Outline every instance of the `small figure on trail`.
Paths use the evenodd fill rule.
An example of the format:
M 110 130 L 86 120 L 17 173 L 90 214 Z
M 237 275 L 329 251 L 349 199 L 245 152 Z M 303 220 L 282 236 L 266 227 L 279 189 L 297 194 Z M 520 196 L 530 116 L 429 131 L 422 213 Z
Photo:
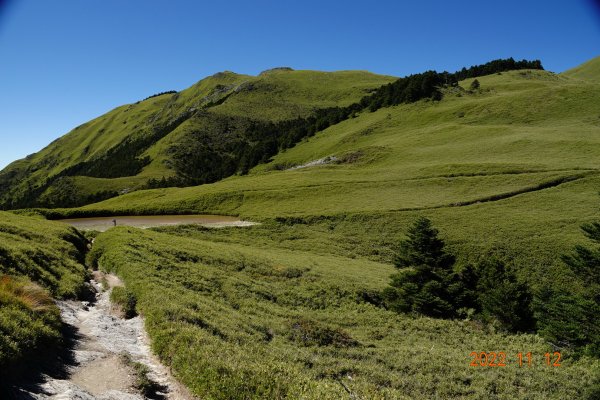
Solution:
M 117 223 L 116 219 L 113 219 L 112 221 L 115 227 L 117 224 Z

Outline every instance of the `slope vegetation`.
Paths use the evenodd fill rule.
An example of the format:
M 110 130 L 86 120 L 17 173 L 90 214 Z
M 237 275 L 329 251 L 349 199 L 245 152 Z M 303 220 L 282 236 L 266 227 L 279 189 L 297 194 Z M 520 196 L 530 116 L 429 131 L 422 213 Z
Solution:
M 146 325 L 158 355 L 170 365 L 176 376 L 201 398 L 222 399 L 335 399 L 346 398 L 377 399 L 450 398 L 478 399 L 493 393 L 497 399 L 529 398 L 533 399 L 582 397 L 600 363 L 591 359 L 566 359 L 561 367 L 548 367 L 543 362 L 543 355 L 552 348 L 536 335 L 507 335 L 489 330 L 470 321 L 449 321 L 401 316 L 376 306 L 378 290 L 384 286 L 393 268 L 389 265 L 341 255 L 318 255 L 310 251 L 240 245 L 236 243 L 214 243 L 210 232 L 191 227 L 169 228 L 160 233 L 119 227 L 101 234 L 95 241 L 93 259 L 101 268 L 118 273 L 138 300 L 138 308 L 146 317 Z M 469 367 L 469 352 L 487 350 L 504 352 L 508 355 L 506 368 Z M 524 349 L 537 355 L 533 367 L 519 368 L 516 354 Z
M 563 75 L 575 78 L 597 82 L 600 81 L 600 57 L 597 57 L 577 67 L 564 72 Z
M 54 361 L 62 341 L 62 325 L 58 308 L 54 304 L 53 298 L 74 298 L 82 292 L 85 275 L 82 258 L 85 247 L 85 241 L 79 233 L 65 225 L 36 218 L 20 216 L 0 211 L 0 391 L 6 379 L 17 377 L 26 370 L 31 371 L 45 361 Z

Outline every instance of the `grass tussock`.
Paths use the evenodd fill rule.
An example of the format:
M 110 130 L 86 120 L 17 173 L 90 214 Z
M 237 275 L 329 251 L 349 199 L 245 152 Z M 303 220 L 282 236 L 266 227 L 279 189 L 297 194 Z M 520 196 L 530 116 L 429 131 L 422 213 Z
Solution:
M 151 372 L 150 368 L 145 364 L 135 361 L 127 354 L 123 354 L 121 357 L 121 361 L 132 370 L 134 379 L 134 386 L 145 398 L 154 399 L 161 399 L 165 397 L 157 395 L 157 391 L 164 392 L 165 388 L 151 379 L 149 375 Z
M 315 345 L 320 346 L 351 347 L 357 346 L 360 344 L 355 340 L 346 332 L 340 328 L 331 328 L 323 325 L 315 321 L 302 318 L 298 318 L 290 323 L 290 332 L 289 339 L 303 346 L 308 346 Z
M 33 311 L 44 311 L 54 307 L 54 301 L 48 292 L 38 285 L 33 283 L 21 280 L 16 280 L 8 275 L 0 276 L 0 291 L 11 296 L 16 299 L 27 308 Z

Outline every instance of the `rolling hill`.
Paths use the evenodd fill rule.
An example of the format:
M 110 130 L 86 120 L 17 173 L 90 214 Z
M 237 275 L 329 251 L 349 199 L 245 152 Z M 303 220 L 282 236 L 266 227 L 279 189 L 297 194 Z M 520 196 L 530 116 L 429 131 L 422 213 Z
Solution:
M 461 81 L 459 87 L 447 88 L 442 101 L 425 101 L 382 108 L 374 112 L 364 111 L 356 116 L 326 129 L 275 156 L 271 162 L 257 166 L 247 176 L 233 176 L 216 183 L 186 188 L 169 188 L 139 191 L 80 208 L 46 211 L 48 216 L 179 213 L 207 213 L 235 215 L 256 220 L 278 220 L 331 225 L 356 239 L 347 243 L 352 247 L 379 247 L 373 258 L 389 261 L 394 239 L 401 237 L 407 223 L 418 214 L 430 215 L 452 237 L 456 246 L 482 251 L 496 247 L 517 256 L 527 267 L 528 277 L 533 281 L 544 275 L 548 264 L 554 264 L 560 255 L 581 239 L 579 225 L 597 218 L 599 175 L 597 157 L 600 152 L 600 80 L 584 80 L 563 74 L 534 70 L 519 70 L 479 77 L 480 89 L 470 92 L 471 79 Z M 593 78 L 595 62 L 590 62 L 577 70 Z M 321 164 L 299 168 L 321 159 Z
M 53 207 L 81 205 L 155 184 L 170 186 L 187 183 L 179 173 L 178 167 L 189 169 L 191 154 L 187 154 L 190 142 L 206 144 L 200 151 L 208 152 L 215 161 L 210 166 L 205 158 L 199 168 L 205 172 L 193 170 L 195 183 L 218 180 L 221 176 L 215 173 L 219 165 L 239 162 L 230 153 L 244 147 L 251 147 L 254 141 L 244 133 L 249 125 L 305 117 L 319 109 L 349 105 L 393 78 L 359 71 L 346 71 L 329 73 L 312 71 L 294 71 L 288 68 L 277 68 L 262 72 L 259 76 L 240 75 L 230 72 L 221 72 L 204 79 L 184 91 L 157 94 L 137 103 L 124 105 L 74 129 L 39 152 L 13 163 L 0 172 L 0 204 L 4 208 L 19 208 L 37 205 Z M 239 170 L 236 163 L 223 173 L 230 174 Z
M 324 130 L 275 156 L 271 162 L 257 166 L 246 176 L 234 176 L 215 183 L 194 187 L 145 190 L 64 212 L 66 214 L 192 212 L 226 213 L 251 218 L 330 216 L 352 213 L 395 213 L 422 211 L 440 213 L 450 209 L 457 213 L 467 210 L 490 209 L 523 203 L 530 198 L 560 196 L 569 191 L 589 198 L 557 213 L 561 203 L 547 201 L 535 212 L 547 212 L 555 217 L 566 218 L 571 212 L 580 216 L 578 220 L 591 217 L 597 198 L 593 188 L 598 179 L 597 155 L 600 150 L 600 116 L 597 111 L 600 103 L 600 83 L 545 71 L 523 70 L 478 77 L 481 87 L 476 91 L 468 91 L 472 79 L 460 82 L 460 88 L 447 88 L 442 102 L 425 101 L 382 108 L 374 112 L 367 111 Z M 315 165 L 302 167 L 316 160 L 323 160 Z M 582 214 L 583 206 L 592 208 Z

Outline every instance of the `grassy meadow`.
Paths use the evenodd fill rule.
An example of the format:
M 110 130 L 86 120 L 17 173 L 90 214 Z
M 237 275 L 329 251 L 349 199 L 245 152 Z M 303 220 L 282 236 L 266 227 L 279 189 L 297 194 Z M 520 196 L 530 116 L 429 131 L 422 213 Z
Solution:
M 334 249 L 318 254 L 309 250 L 219 242 L 209 239 L 214 231 L 188 226 L 153 231 L 122 227 L 100 234 L 89 258 L 101 268 L 118 274 L 137 299 L 137 308 L 146 318 L 146 326 L 153 340 L 153 349 L 172 369 L 177 377 L 201 398 L 220 399 L 281 398 L 324 399 L 355 398 L 369 399 L 452 398 L 479 398 L 489 396 L 500 399 L 525 398 L 574 398 L 583 396 L 598 370 L 599 362 L 585 357 L 574 361 L 567 355 L 561 367 L 548 367 L 543 362 L 543 354 L 553 349 L 537 335 L 506 335 L 473 321 L 449 321 L 397 315 L 373 304 L 379 290 L 385 286 L 393 269 L 389 264 L 341 255 Z M 470 351 L 504 351 L 508 356 L 508 366 L 500 368 L 470 367 Z M 519 368 L 516 353 L 530 351 L 536 356 L 533 367 Z M 250 229 L 255 240 L 267 233 Z
M 543 71 L 513 71 L 479 78 L 481 85 L 479 92 L 450 89 L 442 101 L 402 105 L 365 113 L 327 129 L 275 157 L 270 163 L 258 166 L 249 175 L 228 178 L 218 183 L 186 188 L 174 188 L 140 191 L 81 208 L 46 211 L 49 216 L 67 216 L 105 214 L 206 213 L 236 215 L 258 221 L 285 219 L 302 221 L 298 228 L 310 236 L 313 227 L 319 237 L 336 234 L 342 243 L 373 249 L 374 258 L 388 263 L 395 242 L 402 238 L 408 224 L 418 215 L 427 215 L 447 235 L 449 243 L 468 256 L 498 248 L 536 272 L 536 278 L 558 260 L 558 256 L 583 240 L 579 225 L 596 219 L 600 200 L 597 156 L 600 152 L 600 115 L 597 111 L 600 104 L 600 84 Z M 287 168 L 330 156 L 337 157 L 337 163 L 291 170 Z M 289 246 L 297 246 L 303 240 L 294 240 Z M 468 80 L 460 84 L 469 88 Z

